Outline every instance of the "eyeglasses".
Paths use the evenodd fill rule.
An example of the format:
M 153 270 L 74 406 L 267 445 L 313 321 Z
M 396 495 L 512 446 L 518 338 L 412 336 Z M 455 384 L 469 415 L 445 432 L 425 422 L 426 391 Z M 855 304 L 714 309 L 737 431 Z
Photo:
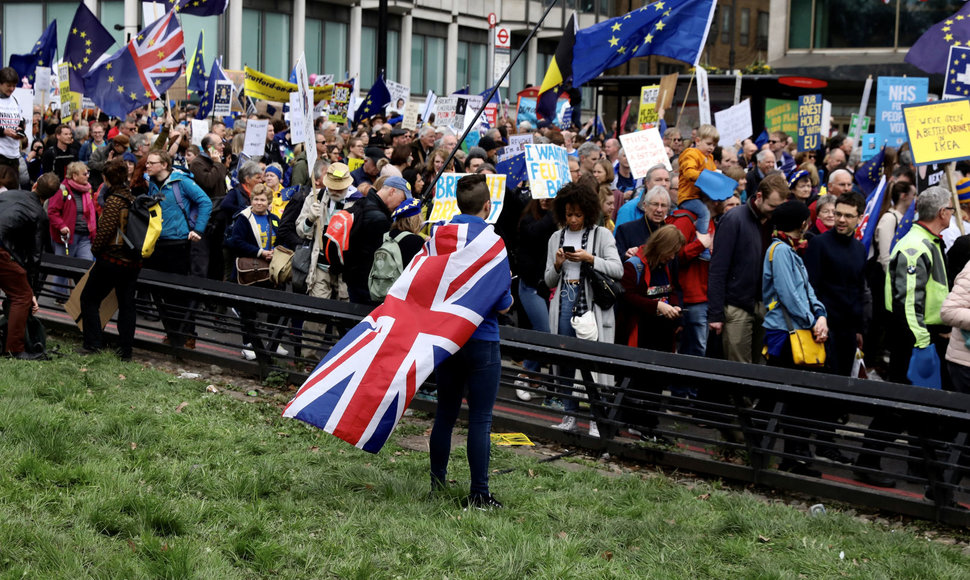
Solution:
M 769 139 L 768 142 L 770 144 L 775 144 L 780 142 L 779 140 L 775 140 Z
M 146 161 L 146 166 L 149 165 L 159 165 L 163 163 L 160 161 Z
M 955 212 L 955 207 L 949 206 L 947 207 L 942 208 L 945 210 L 947 210 L 953 212 Z

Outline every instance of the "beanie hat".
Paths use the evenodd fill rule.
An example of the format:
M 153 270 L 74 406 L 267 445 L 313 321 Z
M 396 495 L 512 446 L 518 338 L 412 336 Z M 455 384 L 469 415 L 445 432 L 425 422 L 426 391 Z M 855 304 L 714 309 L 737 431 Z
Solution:
M 966 203 L 970 203 L 970 177 L 965 177 L 957 182 L 956 188 L 960 204 Z
M 780 205 L 772 212 L 772 220 L 776 229 L 780 232 L 789 232 L 799 229 L 804 222 L 810 217 L 810 210 L 802 201 L 791 200 Z

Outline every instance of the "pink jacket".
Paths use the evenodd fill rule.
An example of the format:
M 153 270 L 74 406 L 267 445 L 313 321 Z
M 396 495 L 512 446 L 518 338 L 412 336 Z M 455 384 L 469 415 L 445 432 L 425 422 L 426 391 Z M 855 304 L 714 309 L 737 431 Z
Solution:
M 949 361 L 965 366 L 970 366 L 970 353 L 965 344 L 965 338 L 961 330 L 970 331 L 970 264 L 967 265 L 955 279 L 953 288 L 944 301 L 941 310 L 941 317 L 944 324 L 952 326 L 950 341 L 945 358 Z
M 68 243 L 73 243 L 76 220 L 76 201 L 79 196 L 82 200 L 84 216 L 88 226 L 89 236 L 93 241 L 96 235 L 96 227 L 98 214 L 96 205 L 94 201 L 94 193 L 79 193 L 71 189 L 63 182 L 60 189 L 49 201 L 47 210 L 50 223 L 50 232 L 52 243 L 56 244 L 60 243 L 61 236 L 60 232 L 61 228 L 66 227 L 70 230 Z

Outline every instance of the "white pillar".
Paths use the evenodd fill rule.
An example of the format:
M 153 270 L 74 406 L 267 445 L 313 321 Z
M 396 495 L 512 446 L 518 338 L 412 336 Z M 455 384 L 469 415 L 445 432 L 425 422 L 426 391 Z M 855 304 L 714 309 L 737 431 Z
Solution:
M 457 82 L 458 39 L 459 27 L 457 21 L 458 16 L 457 5 L 457 0 L 452 0 L 452 11 L 446 40 L 445 63 L 445 86 L 446 94 L 450 94 L 458 89 Z
M 84 0 L 84 4 L 97 16 L 100 16 L 99 11 L 99 4 L 98 0 Z
M 525 83 L 541 84 L 542 79 L 537 78 L 537 39 L 534 35 L 527 46 L 527 54 L 525 76 Z
M 359 3 L 351 7 L 350 15 L 349 36 L 348 67 L 349 73 L 351 78 L 359 77 L 361 65 L 360 53 L 362 44 L 362 8 Z M 375 79 L 359 79 L 367 84 L 368 89 Z M 371 47 L 371 50 L 376 50 L 376 47 Z
M 124 11 L 125 43 L 136 35 L 139 28 L 139 5 L 138 0 L 124 0 Z
M 291 67 L 295 65 L 300 56 L 305 53 L 305 32 L 306 10 L 306 0 L 293 0 L 293 13 L 291 21 L 291 36 L 292 40 L 291 61 Z M 308 74 L 318 72 L 320 71 L 308 71 Z
M 228 18 L 228 68 L 232 70 L 242 70 L 243 66 L 242 57 L 242 32 L 243 10 L 243 2 L 237 1 L 229 1 Z M 255 68 L 257 63 L 248 63 Z
M 413 17 L 411 13 L 406 13 L 402 18 L 399 48 L 399 77 L 398 82 L 410 86 L 411 84 L 411 60 L 413 25 Z

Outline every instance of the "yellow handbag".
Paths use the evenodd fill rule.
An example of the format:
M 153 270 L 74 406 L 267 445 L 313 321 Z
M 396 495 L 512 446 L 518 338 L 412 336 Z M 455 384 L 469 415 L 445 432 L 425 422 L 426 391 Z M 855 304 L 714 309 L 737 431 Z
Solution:
M 826 352 L 824 343 L 819 343 L 814 340 L 812 329 L 795 329 L 788 313 L 784 306 L 778 302 L 772 305 L 780 307 L 788 329 L 793 361 L 796 366 L 817 367 L 824 366 L 826 359 Z M 773 264 L 773 254 L 775 247 L 779 244 L 775 243 L 769 250 L 769 262 Z

